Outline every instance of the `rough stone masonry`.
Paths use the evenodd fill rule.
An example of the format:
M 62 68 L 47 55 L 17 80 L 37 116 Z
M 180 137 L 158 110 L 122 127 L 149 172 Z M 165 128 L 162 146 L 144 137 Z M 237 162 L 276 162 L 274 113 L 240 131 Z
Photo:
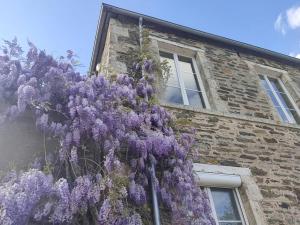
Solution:
M 196 129 L 197 149 L 189 155 L 195 162 L 249 168 L 262 196 L 260 202 L 263 220 L 270 225 L 300 225 L 300 126 L 296 124 L 289 124 L 281 122 L 272 103 L 260 85 L 258 74 L 265 73 L 280 77 L 288 91 L 298 106 L 300 106 L 300 65 L 293 65 L 282 60 L 272 59 L 252 52 L 240 51 L 235 48 L 177 31 L 161 27 L 155 24 L 148 23 L 143 26 L 150 31 L 150 36 L 154 37 L 151 43 L 151 50 L 157 58 L 160 45 L 159 38 L 195 48 L 200 52 L 196 58 L 197 62 L 211 108 L 203 109 L 186 106 L 173 105 L 161 103 L 170 109 L 179 120 L 183 119 L 188 122 L 181 126 L 181 131 L 189 131 L 191 126 Z M 126 72 L 128 64 L 126 57 L 128 50 L 137 48 L 139 41 L 138 20 L 120 15 L 114 15 L 110 19 L 101 61 L 103 65 L 113 68 L 112 73 Z M 250 224 L 258 224 L 256 220 L 251 220 L 251 213 L 246 207 L 246 213 Z M 247 199 L 256 196 L 242 196 L 247 206 Z M 185 51 L 180 47 L 176 47 L 178 51 Z

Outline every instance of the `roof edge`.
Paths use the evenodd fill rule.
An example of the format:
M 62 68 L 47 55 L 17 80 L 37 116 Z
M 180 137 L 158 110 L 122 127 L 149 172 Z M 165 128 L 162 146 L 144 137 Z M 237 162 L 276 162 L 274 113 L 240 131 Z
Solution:
M 139 13 L 128 10 L 104 3 L 102 3 L 101 12 L 99 17 L 97 29 L 95 37 L 94 46 L 90 66 L 90 71 L 94 70 L 96 66 L 96 62 L 104 49 L 100 49 L 104 38 L 106 37 L 106 32 L 107 31 L 103 30 L 104 26 L 108 21 L 107 19 L 109 12 L 112 13 L 119 14 L 130 17 L 135 18 L 143 17 L 143 20 L 150 22 L 176 30 L 187 33 L 210 40 L 211 40 L 227 45 L 258 53 L 279 60 L 284 60 L 291 63 L 295 64 L 300 65 L 300 59 L 281 53 L 242 42 L 238 41 L 228 38 L 202 31 L 192 28 L 164 20 L 149 16 Z

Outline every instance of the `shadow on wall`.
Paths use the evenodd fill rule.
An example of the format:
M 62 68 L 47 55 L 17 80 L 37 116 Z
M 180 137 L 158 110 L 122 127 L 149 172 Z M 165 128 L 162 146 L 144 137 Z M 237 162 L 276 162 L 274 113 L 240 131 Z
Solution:
M 12 167 L 20 168 L 24 168 L 28 163 L 33 162 L 35 158 L 39 155 L 44 154 L 44 137 L 42 133 L 38 131 L 35 125 L 35 121 L 31 114 L 28 113 L 28 115 L 25 115 L 17 120 L 0 125 L 0 170 L 6 170 Z

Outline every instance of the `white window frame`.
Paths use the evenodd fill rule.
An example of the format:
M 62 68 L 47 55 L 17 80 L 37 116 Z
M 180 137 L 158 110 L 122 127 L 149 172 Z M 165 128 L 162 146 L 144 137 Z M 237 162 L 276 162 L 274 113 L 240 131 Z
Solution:
M 251 175 L 251 172 L 249 168 L 236 167 L 216 165 L 203 164 L 197 163 L 193 163 L 193 170 L 195 173 L 197 181 L 201 187 L 205 190 L 212 187 L 221 188 L 226 188 L 234 190 L 235 197 L 237 205 L 240 211 L 239 211 L 243 225 L 249 225 L 249 223 L 245 209 L 243 205 L 241 195 L 240 197 L 239 189 L 243 190 L 243 194 L 247 196 L 247 203 L 248 209 L 251 216 L 251 224 L 255 224 L 266 225 L 266 220 L 261 207 L 260 202 L 263 198 L 256 183 L 254 179 Z M 212 212 L 215 219 L 217 225 L 219 224 L 213 202 L 212 196 L 208 193 L 209 200 L 212 205 Z
M 260 76 L 266 76 L 263 74 L 267 74 L 267 78 L 268 77 L 278 80 L 278 81 L 284 92 L 294 108 L 298 116 L 300 117 L 300 112 L 299 108 L 296 103 L 296 102 L 290 94 L 284 84 L 287 83 L 289 84 L 289 88 L 290 88 L 294 95 L 296 95 L 296 99 L 297 101 L 300 96 L 299 92 L 298 92 L 290 78 L 288 71 L 281 69 L 253 62 L 248 60 L 244 60 L 248 65 L 251 71 L 255 73 L 255 75 Z M 276 118 L 277 115 L 279 119 L 283 122 L 285 122 L 283 120 L 277 111 L 274 106 L 274 110 L 273 114 Z M 287 111 L 282 109 L 285 113 Z M 287 118 L 291 118 L 288 115 Z M 264 87 L 263 87 L 265 92 L 266 91 Z M 271 99 L 270 102 L 272 103 Z M 294 120 L 289 120 L 292 121 Z M 293 122 L 288 122 L 291 123 Z
M 189 53 L 187 54 L 181 54 L 175 51 L 168 50 L 163 47 L 162 48 L 158 47 L 159 51 L 171 54 L 173 55 L 173 57 L 175 65 L 176 75 L 178 79 L 182 96 L 184 105 L 188 105 L 190 106 L 186 92 L 183 80 L 180 74 L 180 71 L 178 63 L 178 55 L 181 56 L 189 58 L 192 60 L 192 65 L 195 71 L 197 81 L 198 81 L 199 86 L 200 90 L 193 90 L 196 91 L 201 92 L 202 96 L 205 106 L 203 109 L 209 109 L 211 108 L 201 76 L 195 57 L 203 52 L 203 50 L 198 48 L 193 47 L 188 45 L 179 43 L 154 36 L 150 36 L 151 39 L 156 41 L 162 45 L 171 47 L 171 49 L 182 49 L 187 52 Z
M 297 123 L 294 118 L 289 115 L 277 93 L 270 82 L 269 77 L 270 76 L 265 75 L 261 75 L 267 83 L 272 93 L 275 97 L 281 109 L 288 120 L 288 123 Z M 271 76 L 270 77 L 277 80 L 278 82 L 278 83 L 286 95 L 288 99 L 292 105 L 294 109 L 300 118 L 300 112 L 298 107 L 293 99 L 284 85 L 280 78 L 275 78 Z M 284 122 L 280 115 L 279 114 L 279 118 Z M 272 101 L 272 104 L 274 107 L 276 109 L 273 103 Z M 271 97 L 269 96 L 268 96 L 269 98 Z M 264 88 L 265 90 L 265 87 Z
M 199 70 L 198 70 L 196 62 L 194 57 L 188 56 L 183 55 L 185 54 L 179 54 L 179 55 L 175 52 L 170 51 L 168 50 L 160 49 L 160 51 L 165 53 L 172 54 L 175 66 L 175 70 L 176 76 L 178 80 L 184 105 L 190 105 L 187 94 L 186 89 L 191 91 L 195 91 L 196 92 L 201 93 L 204 103 L 204 109 L 210 109 L 210 106 L 208 100 L 200 74 Z M 185 88 L 184 81 L 182 76 L 182 72 L 180 70 L 179 61 L 178 57 L 180 56 L 185 57 L 191 59 L 191 61 L 193 68 L 195 71 L 195 78 L 197 79 L 199 86 L 200 90 L 197 90 Z
M 228 220 L 224 221 L 220 220 L 219 222 L 217 215 L 213 199 L 211 192 L 211 187 L 204 187 L 204 190 L 208 195 L 212 210 L 212 211 L 216 224 L 219 225 L 219 223 L 226 222 L 232 223 L 233 222 L 237 223 L 241 221 L 242 225 L 248 225 L 248 222 L 246 218 L 245 210 L 242 203 L 241 198 L 239 193 L 238 188 L 225 188 L 233 191 L 233 193 L 235 202 L 237 205 L 238 212 L 240 217 L 241 217 L 241 220 L 234 220 L 230 221 Z

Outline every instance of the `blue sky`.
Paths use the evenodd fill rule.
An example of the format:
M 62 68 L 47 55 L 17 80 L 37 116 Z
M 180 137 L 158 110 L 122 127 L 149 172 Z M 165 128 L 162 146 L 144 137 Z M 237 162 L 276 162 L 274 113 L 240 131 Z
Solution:
M 193 0 L 107 0 L 106 3 L 110 4 L 194 28 L 240 41 L 286 54 L 300 57 L 300 1 L 290 0 L 281 1 L 277 0 L 254 0 L 248 1 L 232 0 L 228 1 L 216 0 L 203 1 Z M 0 39 L 11 39 L 16 36 L 23 46 L 28 38 L 40 48 L 56 56 L 63 55 L 69 48 L 76 52 L 82 65 L 80 72 L 88 71 L 99 13 L 102 1 L 98 0 L 0 0 L 1 9 L 0 18 Z

